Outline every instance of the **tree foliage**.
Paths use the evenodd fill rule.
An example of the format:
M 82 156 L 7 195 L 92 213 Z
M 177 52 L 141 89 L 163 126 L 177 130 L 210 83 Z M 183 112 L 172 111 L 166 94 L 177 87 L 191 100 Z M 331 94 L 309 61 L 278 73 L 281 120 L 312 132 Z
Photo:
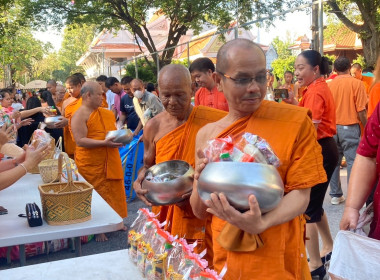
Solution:
M 149 1 L 141 0 L 97 0 L 93 1 L 81 0 L 72 1 L 64 0 L 19 0 L 24 2 L 24 16 L 28 18 L 32 15 L 40 20 L 34 22 L 39 25 L 44 24 L 59 26 L 75 23 L 100 24 L 100 28 L 119 28 L 124 25 L 136 36 L 152 55 L 152 61 L 156 61 L 157 46 L 148 27 L 151 11 L 154 10 L 166 16 L 169 21 L 168 35 L 164 48 L 166 49 L 177 45 L 182 36 L 191 28 L 197 35 L 202 29 L 202 25 L 206 22 L 211 22 L 222 28 L 228 27 L 232 21 L 238 19 L 240 23 L 264 16 L 271 15 L 275 12 L 299 5 L 303 0 L 284 1 L 278 0 L 239 0 L 154 0 Z M 174 52 L 174 48 L 160 52 L 160 66 L 169 64 Z M 147 65 L 154 64 L 146 58 Z
M 144 58 L 139 58 L 141 59 L 137 59 L 137 64 L 138 78 L 144 81 L 149 82 L 156 83 L 157 81 L 157 72 L 156 68 L 153 68 L 149 66 Z M 130 63 L 126 65 L 125 70 L 126 68 L 126 75 L 133 77 L 136 77 L 136 70 L 134 61 L 131 61 Z
M 275 49 L 279 59 L 283 59 L 288 57 L 292 55 L 291 51 L 289 48 L 291 44 L 290 40 L 288 39 L 285 41 L 280 40 L 278 36 L 274 38 L 271 44 L 273 45 L 274 49 Z
M 96 34 L 97 29 L 96 25 L 78 24 L 73 24 L 65 27 L 63 34 L 63 39 L 61 47 L 58 54 L 59 67 L 54 70 L 61 70 L 61 72 L 55 72 L 55 74 L 60 76 L 59 80 L 63 81 L 67 77 L 72 74 L 76 72 L 82 72 L 85 70 L 80 66 L 76 66 L 76 61 L 88 50 L 89 46 L 93 39 Z M 55 78 L 58 79 L 57 75 Z
M 25 74 L 29 75 L 32 70 L 34 63 L 42 59 L 44 53 L 49 51 L 51 44 L 44 44 L 40 41 L 34 38 L 30 27 L 26 25 L 23 19 L 20 19 L 22 8 L 18 3 L 13 3 L 13 5 L 0 5 L 0 14 L 1 12 L 0 21 L 0 63 L 2 66 L 0 71 L 2 76 L 4 75 L 3 69 L 6 65 L 10 65 L 10 72 L 12 82 L 13 84 L 16 80 L 25 82 Z
M 372 66 L 375 64 L 377 56 L 380 54 L 380 0 L 329 0 L 327 3 L 328 12 L 335 14 L 340 21 L 352 31 L 358 33 L 362 42 L 364 55 L 367 65 Z
M 277 77 L 281 79 L 283 78 L 286 71 L 290 71 L 294 73 L 295 69 L 294 66 L 296 57 L 291 55 L 290 56 L 283 58 L 279 58 L 273 61 L 272 64 L 273 74 Z

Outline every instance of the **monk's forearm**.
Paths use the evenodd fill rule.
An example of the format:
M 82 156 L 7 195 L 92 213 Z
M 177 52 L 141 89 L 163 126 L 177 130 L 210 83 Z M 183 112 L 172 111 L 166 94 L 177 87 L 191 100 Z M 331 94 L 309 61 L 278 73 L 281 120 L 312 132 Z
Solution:
M 190 197 L 190 204 L 194 215 L 199 219 L 206 219 L 210 214 L 206 211 L 207 207 L 200 198 L 197 189 L 197 182 L 195 179 L 194 182 L 193 191 Z
M 310 188 L 306 189 L 294 190 L 284 196 L 279 205 L 273 210 L 263 215 L 264 222 L 266 226 L 264 227 L 267 229 L 274 226 L 287 222 L 300 215 L 304 213 L 309 203 L 310 197 Z
M 92 148 L 105 147 L 105 140 L 98 140 L 87 138 L 82 138 L 78 140 L 77 139 L 76 144 L 77 146 L 85 148 Z

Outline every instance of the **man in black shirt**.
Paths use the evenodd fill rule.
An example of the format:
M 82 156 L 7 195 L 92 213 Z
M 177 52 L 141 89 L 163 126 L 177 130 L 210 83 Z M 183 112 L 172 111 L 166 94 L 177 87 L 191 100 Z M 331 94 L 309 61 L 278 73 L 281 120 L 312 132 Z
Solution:
M 121 114 L 118 122 L 118 126 L 122 126 L 125 122 L 126 120 L 127 127 L 132 130 L 136 129 L 140 120 L 138 116 L 135 111 L 133 103 L 133 94 L 131 91 L 127 91 L 127 94 L 122 97 L 120 104 L 120 108 Z M 135 135 L 137 135 L 139 131 L 135 131 Z

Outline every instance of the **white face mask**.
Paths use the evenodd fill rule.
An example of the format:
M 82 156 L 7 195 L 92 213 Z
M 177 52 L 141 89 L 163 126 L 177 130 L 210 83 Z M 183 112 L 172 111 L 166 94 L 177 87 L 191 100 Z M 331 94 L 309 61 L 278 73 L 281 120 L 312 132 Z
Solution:
M 144 94 L 145 93 L 139 90 L 137 90 L 133 93 L 136 98 L 141 99 L 143 96 Z

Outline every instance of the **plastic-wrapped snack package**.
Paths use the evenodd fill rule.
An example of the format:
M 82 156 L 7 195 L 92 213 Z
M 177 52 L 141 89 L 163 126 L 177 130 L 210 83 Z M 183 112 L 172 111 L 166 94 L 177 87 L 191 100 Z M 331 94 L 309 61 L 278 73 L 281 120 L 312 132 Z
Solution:
M 257 141 L 256 146 L 266 158 L 269 164 L 274 165 L 272 166 L 279 167 L 280 165 L 280 161 L 270 146 L 269 143 L 267 143 L 265 139 L 260 138 L 258 142 Z
M 167 257 L 173 247 L 172 244 L 175 238 L 167 232 L 159 228 L 158 228 L 154 234 L 151 245 L 152 251 L 148 253 L 145 266 L 145 274 L 147 279 L 152 280 L 165 280 L 166 269 Z
M 46 145 L 46 144 L 50 144 L 51 140 L 50 134 L 45 131 L 46 130 L 40 129 L 36 129 L 33 134 L 32 137 L 32 141 L 31 145 L 36 149 Z
M 179 273 L 180 273 L 185 276 L 189 276 L 191 280 L 192 279 L 202 271 L 207 268 L 208 264 L 207 260 L 202 259 L 202 255 L 203 257 L 205 253 L 205 251 L 200 254 L 192 253 L 188 254 L 182 259 L 178 269 Z
M 129 251 L 128 251 L 130 259 L 135 263 L 137 262 L 137 238 L 138 236 L 140 241 L 142 236 L 141 233 L 142 231 L 144 226 L 148 220 L 149 216 L 149 211 L 146 209 L 139 209 L 138 211 L 138 215 L 134 222 L 132 224 L 130 229 L 128 233 L 128 237 Z
M 192 253 L 197 245 L 197 241 L 189 245 L 186 240 L 187 239 L 181 238 L 176 240 L 172 243 L 173 247 L 168 255 L 166 265 L 166 279 L 171 280 L 187 279 L 190 276 L 191 268 L 186 271 L 179 272 L 179 267 L 181 262 L 185 257 L 187 255 Z M 187 278 L 184 278 L 186 275 Z M 186 273 L 188 273 L 187 277 Z
M 150 218 L 151 219 L 147 222 L 146 222 L 141 233 L 142 237 L 138 239 L 137 240 L 137 266 L 139 270 L 145 278 L 145 264 L 147 256 L 150 251 L 152 251 L 151 246 L 151 242 L 153 235 L 156 230 L 159 223 L 157 220 Z
M 228 153 L 232 151 L 233 147 L 232 139 L 231 137 L 228 137 L 224 138 L 219 138 L 207 141 L 207 146 L 204 150 L 204 153 L 207 159 L 211 162 L 219 161 L 220 155 L 224 153 Z
M 255 162 L 274 165 L 276 167 L 280 167 L 280 162 L 278 158 L 270 146 L 266 141 L 266 140 L 256 135 L 249 133 L 245 133 L 235 138 L 239 140 L 237 140 L 235 146 L 246 154 L 247 154 L 253 157 Z
M 227 266 L 225 263 L 225 265 L 219 275 L 218 275 L 216 271 L 206 268 L 205 270 L 200 272 L 198 276 L 197 274 L 193 279 L 194 280 L 222 280 L 227 271 Z

